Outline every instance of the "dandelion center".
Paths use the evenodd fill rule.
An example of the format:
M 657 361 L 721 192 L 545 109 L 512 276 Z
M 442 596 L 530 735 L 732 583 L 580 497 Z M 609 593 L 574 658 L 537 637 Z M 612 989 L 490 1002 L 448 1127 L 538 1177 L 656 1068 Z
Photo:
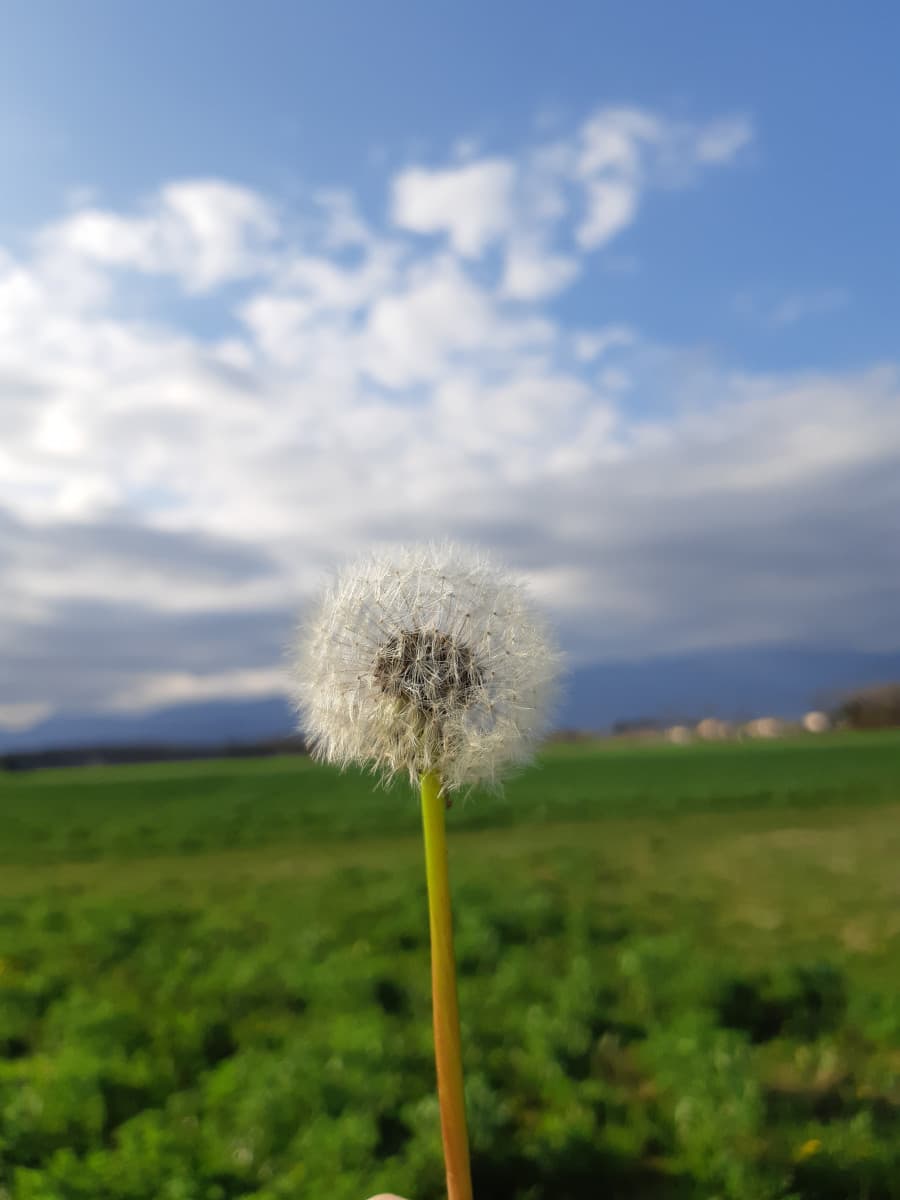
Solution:
M 436 630 L 412 629 L 393 634 L 378 650 L 373 669 L 374 678 L 384 694 L 409 703 L 425 716 L 451 712 L 454 707 L 470 705 L 483 682 L 483 673 L 472 650 L 449 635 Z

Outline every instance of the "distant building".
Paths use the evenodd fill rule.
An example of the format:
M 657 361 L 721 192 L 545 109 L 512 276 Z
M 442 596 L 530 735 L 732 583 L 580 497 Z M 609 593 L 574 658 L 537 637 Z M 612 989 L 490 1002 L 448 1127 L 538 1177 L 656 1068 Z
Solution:
M 811 711 L 804 715 L 802 723 L 804 730 L 810 733 L 819 734 L 829 731 L 831 727 L 831 721 L 829 717 L 826 713 L 819 711 Z
M 687 725 L 676 725 L 669 728 L 665 731 L 666 740 L 672 744 L 679 745 L 689 744 L 693 739 L 693 734 Z
M 696 735 L 702 739 L 709 741 L 722 740 L 728 737 L 730 733 L 730 725 L 726 722 L 713 717 L 709 717 L 700 721 L 696 727 Z
M 786 727 L 785 722 L 776 717 L 769 716 L 758 718 L 750 722 L 745 726 L 745 730 L 749 736 L 756 738 L 769 739 L 783 736 Z

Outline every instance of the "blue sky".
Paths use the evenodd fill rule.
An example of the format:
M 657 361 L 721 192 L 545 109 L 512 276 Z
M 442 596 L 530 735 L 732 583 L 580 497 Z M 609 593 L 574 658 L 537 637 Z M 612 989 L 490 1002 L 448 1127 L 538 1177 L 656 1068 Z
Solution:
M 2 226 L 12 236 L 55 214 L 73 187 L 93 189 L 109 204 L 128 204 L 166 179 L 213 174 L 287 198 L 324 184 L 352 188 L 373 215 L 384 203 L 384 173 L 410 160 L 440 162 L 461 138 L 502 154 L 532 142 L 537 126 L 564 126 L 604 103 L 628 103 L 694 118 L 726 111 L 751 115 L 759 140 L 741 170 L 688 198 L 655 204 L 621 247 L 622 256 L 644 252 L 641 278 L 616 276 L 613 302 L 589 286 L 570 302 L 584 311 L 597 304 L 643 322 L 655 336 L 707 339 L 760 365 L 856 364 L 891 352 L 900 292 L 896 231 L 900 162 L 896 152 L 900 87 L 895 61 L 900 15 L 892 3 L 868 3 L 851 19 L 844 6 L 804 3 L 744 6 L 709 3 L 566 4 L 564 15 L 551 19 L 544 4 L 289 4 L 203 4 L 32 3 L 7 5 L 0 58 L 0 128 L 9 155 L 0 207 Z M 792 298 L 834 296 L 819 322 L 797 322 L 789 337 L 752 318 Z
M 324 568 L 371 541 L 448 534 L 484 541 L 520 569 L 551 609 L 573 654 L 587 660 L 756 641 L 897 647 L 897 475 L 900 470 L 896 316 L 900 303 L 897 10 L 895 5 L 566 4 L 560 15 L 541 4 L 71 4 L 9 3 L 0 15 L 0 408 L 7 469 L 0 469 L 0 530 L 12 603 L 0 636 L 14 667 L 0 684 L 0 725 L 68 706 L 133 707 L 176 699 L 278 690 L 278 641 Z

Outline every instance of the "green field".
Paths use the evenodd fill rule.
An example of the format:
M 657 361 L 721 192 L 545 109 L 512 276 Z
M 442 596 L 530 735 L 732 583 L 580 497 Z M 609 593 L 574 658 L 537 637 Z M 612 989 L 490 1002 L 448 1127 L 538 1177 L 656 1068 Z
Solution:
M 463 1029 L 477 1200 L 586 1200 L 598 1197 L 883 1200 L 900 1197 L 900 735 L 879 735 L 696 747 L 559 746 L 497 796 L 472 796 L 449 813 Z M 384 1189 L 427 1200 L 444 1194 L 431 1047 L 427 930 L 417 805 L 408 788 L 373 789 L 372 781 L 291 758 L 0 774 L 0 1197 L 11 1200 L 288 1200 L 359 1200 Z

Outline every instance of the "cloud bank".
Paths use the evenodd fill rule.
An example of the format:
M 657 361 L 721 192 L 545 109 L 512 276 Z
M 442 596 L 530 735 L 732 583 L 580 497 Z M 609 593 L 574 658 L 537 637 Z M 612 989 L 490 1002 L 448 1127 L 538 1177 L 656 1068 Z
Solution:
M 560 316 L 555 300 L 639 219 L 647 194 L 695 187 L 739 158 L 754 135 L 746 118 L 730 117 L 692 125 L 639 109 L 606 109 L 567 135 L 509 156 L 410 165 L 386 182 L 383 215 L 362 214 L 347 191 L 322 191 L 299 212 L 230 180 L 178 180 L 124 212 L 86 205 L 0 253 L 0 724 L 19 725 L 56 708 L 131 708 L 194 697 L 265 694 L 280 687 L 280 656 L 294 613 L 331 565 L 375 542 L 450 536 L 486 543 L 514 565 L 552 611 L 571 651 L 582 660 L 778 640 L 895 648 L 900 559 L 893 551 L 900 500 L 900 381 L 892 363 L 842 375 L 759 376 L 701 360 L 687 347 L 654 345 L 629 325 L 577 326 Z

